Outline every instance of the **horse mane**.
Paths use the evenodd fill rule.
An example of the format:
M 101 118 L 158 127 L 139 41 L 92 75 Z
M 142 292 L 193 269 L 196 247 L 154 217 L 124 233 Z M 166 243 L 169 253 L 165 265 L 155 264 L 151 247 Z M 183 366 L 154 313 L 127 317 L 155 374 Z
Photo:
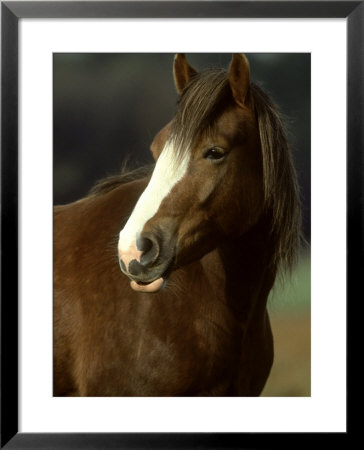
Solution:
M 253 83 L 251 90 L 256 114 L 258 122 L 262 153 L 265 206 L 271 215 L 272 225 L 271 232 L 275 242 L 275 249 L 273 257 L 273 262 L 276 266 L 280 266 L 284 269 L 290 269 L 296 261 L 301 240 L 301 205 L 296 172 L 284 129 L 281 115 L 277 107 L 263 90 Z
M 233 103 L 229 84 L 226 71 L 222 69 L 210 69 L 197 73 L 184 88 L 178 101 L 178 108 L 171 124 L 170 135 L 172 141 L 178 157 L 182 157 L 183 153 L 189 150 L 194 143 L 202 133 L 208 131 L 209 127 L 213 124 L 219 113 L 227 106 L 228 102 Z
M 259 128 L 262 154 L 265 204 L 265 208 L 272 221 L 271 234 L 274 241 L 274 253 L 272 257 L 272 262 L 276 268 L 290 269 L 296 260 L 301 239 L 301 207 L 296 174 L 291 153 L 289 149 L 281 115 L 278 108 L 264 91 L 256 84 L 252 83 L 250 87 L 250 95 L 254 106 Z M 179 155 L 188 150 L 203 132 L 207 132 L 223 109 L 234 102 L 231 91 L 226 70 L 222 69 L 208 69 L 197 74 L 192 78 L 181 93 L 176 114 L 172 122 L 170 137 Z
M 154 168 L 154 163 L 149 165 L 143 166 L 132 170 L 128 170 L 127 167 L 123 167 L 120 174 L 110 176 L 97 181 L 93 187 L 89 190 L 88 196 L 98 196 L 109 192 L 117 188 L 121 185 L 137 180 L 141 179 L 150 175 Z

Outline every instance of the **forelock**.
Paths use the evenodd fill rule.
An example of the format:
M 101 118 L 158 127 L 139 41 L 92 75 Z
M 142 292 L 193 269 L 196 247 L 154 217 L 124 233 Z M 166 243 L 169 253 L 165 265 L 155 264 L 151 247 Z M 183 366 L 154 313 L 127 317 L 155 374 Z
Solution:
M 182 155 L 191 148 L 199 137 L 211 127 L 221 111 L 223 110 L 224 103 L 230 102 L 232 98 L 226 70 L 220 69 L 210 69 L 194 76 L 184 89 L 180 97 L 176 114 L 172 122 L 170 136 L 177 153 L 177 157 Z

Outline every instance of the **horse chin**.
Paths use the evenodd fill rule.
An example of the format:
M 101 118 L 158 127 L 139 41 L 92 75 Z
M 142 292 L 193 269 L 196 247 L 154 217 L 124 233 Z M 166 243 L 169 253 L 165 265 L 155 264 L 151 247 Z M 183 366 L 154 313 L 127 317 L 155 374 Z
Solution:
M 162 277 L 159 278 L 149 283 L 145 283 L 137 282 L 133 280 L 130 283 L 131 288 L 135 291 L 140 292 L 150 293 L 154 293 L 158 292 L 164 287 L 166 283 L 166 279 Z

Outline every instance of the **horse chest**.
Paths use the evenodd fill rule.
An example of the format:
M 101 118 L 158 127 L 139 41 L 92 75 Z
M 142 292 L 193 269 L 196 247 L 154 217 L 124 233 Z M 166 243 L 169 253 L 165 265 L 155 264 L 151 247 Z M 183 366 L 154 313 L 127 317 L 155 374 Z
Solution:
M 104 395 L 119 396 L 127 395 L 146 396 L 208 395 L 225 389 L 233 376 L 237 350 L 234 345 L 234 337 L 212 320 L 190 311 L 190 320 L 180 320 L 188 313 L 188 309 L 162 312 L 157 308 L 147 307 L 133 317 L 127 317 L 120 321 L 119 326 L 110 329 L 99 342 L 90 344 L 87 350 L 92 367 L 88 367 L 85 383 L 87 395 Z M 132 319 L 135 327 L 129 326 Z

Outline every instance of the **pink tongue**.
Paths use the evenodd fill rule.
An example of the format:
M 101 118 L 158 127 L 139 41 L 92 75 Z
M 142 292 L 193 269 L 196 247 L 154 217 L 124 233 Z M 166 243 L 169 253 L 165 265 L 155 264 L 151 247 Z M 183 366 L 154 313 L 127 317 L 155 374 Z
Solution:
M 150 293 L 159 291 L 162 288 L 164 280 L 162 277 L 148 284 L 143 284 L 141 285 L 135 282 L 136 281 L 131 281 L 130 285 L 133 290 L 141 292 L 148 292 Z

